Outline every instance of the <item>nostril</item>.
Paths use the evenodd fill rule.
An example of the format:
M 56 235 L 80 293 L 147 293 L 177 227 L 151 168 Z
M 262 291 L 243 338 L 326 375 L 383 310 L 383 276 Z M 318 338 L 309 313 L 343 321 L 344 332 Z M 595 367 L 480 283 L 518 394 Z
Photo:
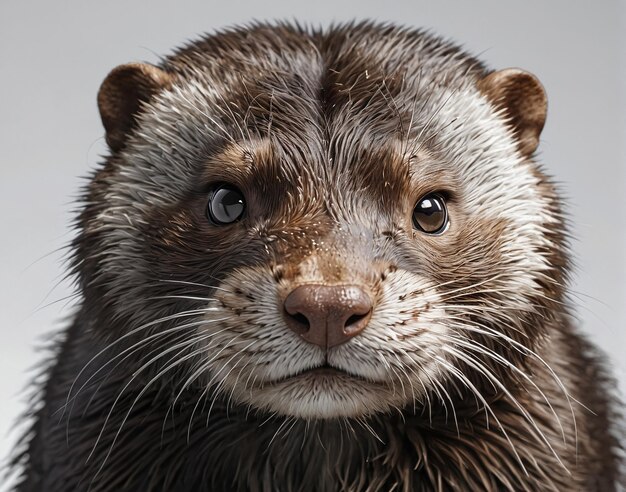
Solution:
M 350 325 L 355 325 L 369 316 L 370 312 L 363 314 L 355 314 L 351 316 L 347 319 L 345 323 L 345 327 L 348 329 L 352 326 Z
M 346 321 L 343 330 L 345 334 L 349 336 L 358 333 L 363 330 L 365 326 L 368 323 L 372 313 L 371 309 L 363 314 L 354 314 L 349 317 Z
M 303 314 L 298 312 L 294 314 L 290 314 L 292 320 L 301 325 L 304 330 L 308 330 L 310 328 L 310 324 L 309 319 Z

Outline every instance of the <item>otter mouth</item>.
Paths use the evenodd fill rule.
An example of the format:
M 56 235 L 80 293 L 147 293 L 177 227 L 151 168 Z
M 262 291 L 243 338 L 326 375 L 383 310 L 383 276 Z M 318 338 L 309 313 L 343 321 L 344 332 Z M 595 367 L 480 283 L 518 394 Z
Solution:
M 372 381 L 362 376 L 348 372 L 340 368 L 330 365 L 326 363 L 315 367 L 304 369 L 295 373 L 269 382 L 268 385 L 276 385 L 285 382 L 294 382 L 300 380 L 317 380 L 340 379 L 347 380 L 345 379 L 355 380 L 368 383 L 375 383 Z
M 347 372 L 340 369 L 327 364 L 325 364 L 320 366 L 304 370 L 294 375 L 289 377 L 289 379 L 296 378 L 302 376 L 309 375 L 323 377 L 334 377 L 339 376 L 356 377 Z

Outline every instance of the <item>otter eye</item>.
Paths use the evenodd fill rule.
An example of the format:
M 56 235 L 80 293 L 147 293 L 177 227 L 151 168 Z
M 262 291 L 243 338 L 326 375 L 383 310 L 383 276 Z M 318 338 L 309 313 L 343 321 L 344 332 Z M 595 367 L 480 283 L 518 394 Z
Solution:
M 427 234 L 439 234 L 445 231 L 449 223 L 447 211 L 444 198 L 440 195 L 435 193 L 431 193 L 418 200 L 413 211 L 413 223 L 415 228 Z
M 242 193 L 234 186 L 227 184 L 221 184 L 211 191 L 207 208 L 207 214 L 212 223 L 219 225 L 223 225 L 233 223 L 241 218 L 245 209 L 245 201 Z

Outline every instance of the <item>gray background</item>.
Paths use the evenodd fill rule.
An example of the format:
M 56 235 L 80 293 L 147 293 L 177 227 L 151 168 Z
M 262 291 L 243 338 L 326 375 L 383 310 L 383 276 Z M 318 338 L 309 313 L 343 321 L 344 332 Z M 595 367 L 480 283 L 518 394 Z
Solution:
M 72 286 L 64 279 L 63 253 L 57 250 L 70 240 L 73 201 L 89 169 L 94 167 L 105 150 L 95 97 L 100 83 L 113 66 L 130 61 L 151 61 L 198 34 L 222 26 L 258 19 L 293 19 L 324 24 L 336 19 L 373 18 L 426 27 L 462 43 L 497 69 L 516 65 L 534 72 L 546 86 L 550 102 L 548 122 L 542 137 L 540 160 L 558 181 L 567 201 L 575 240 L 572 244 L 577 266 L 572 290 L 583 329 L 610 354 L 623 392 L 626 388 L 626 261 L 626 106 L 624 98 L 626 77 L 626 2 L 550 1 L 397 2 L 309 0 L 305 2 L 274 1 L 270 3 L 224 0 L 219 2 L 23 1 L 0 0 L 0 399 L 0 459 L 4 458 L 16 436 L 16 417 L 28 407 L 22 390 L 33 373 L 28 371 L 43 357 L 35 351 L 45 333 L 61 326 L 71 311 L 67 298 Z

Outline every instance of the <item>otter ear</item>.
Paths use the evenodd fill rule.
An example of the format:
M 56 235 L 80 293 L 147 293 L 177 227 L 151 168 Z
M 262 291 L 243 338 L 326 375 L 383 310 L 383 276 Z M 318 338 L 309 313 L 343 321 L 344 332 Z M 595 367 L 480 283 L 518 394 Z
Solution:
M 171 86 L 172 79 L 168 73 L 157 67 L 151 65 L 139 63 L 133 63 L 119 66 L 112 70 L 101 85 L 98 95 L 98 107 L 106 133 L 106 140 L 111 150 L 118 151 L 123 147 L 128 134 L 133 128 L 136 122 L 135 118 L 142 104 L 147 101 L 160 90 Z
M 545 91 L 542 85 L 534 75 L 519 69 L 511 68 L 490 73 L 479 82 L 478 87 L 496 108 L 502 110 L 518 139 L 518 148 L 522 155 L 529 157 L 536 149 L 539 143 L 539 137 L 545 123 L 547 111 L 547 99 Z

